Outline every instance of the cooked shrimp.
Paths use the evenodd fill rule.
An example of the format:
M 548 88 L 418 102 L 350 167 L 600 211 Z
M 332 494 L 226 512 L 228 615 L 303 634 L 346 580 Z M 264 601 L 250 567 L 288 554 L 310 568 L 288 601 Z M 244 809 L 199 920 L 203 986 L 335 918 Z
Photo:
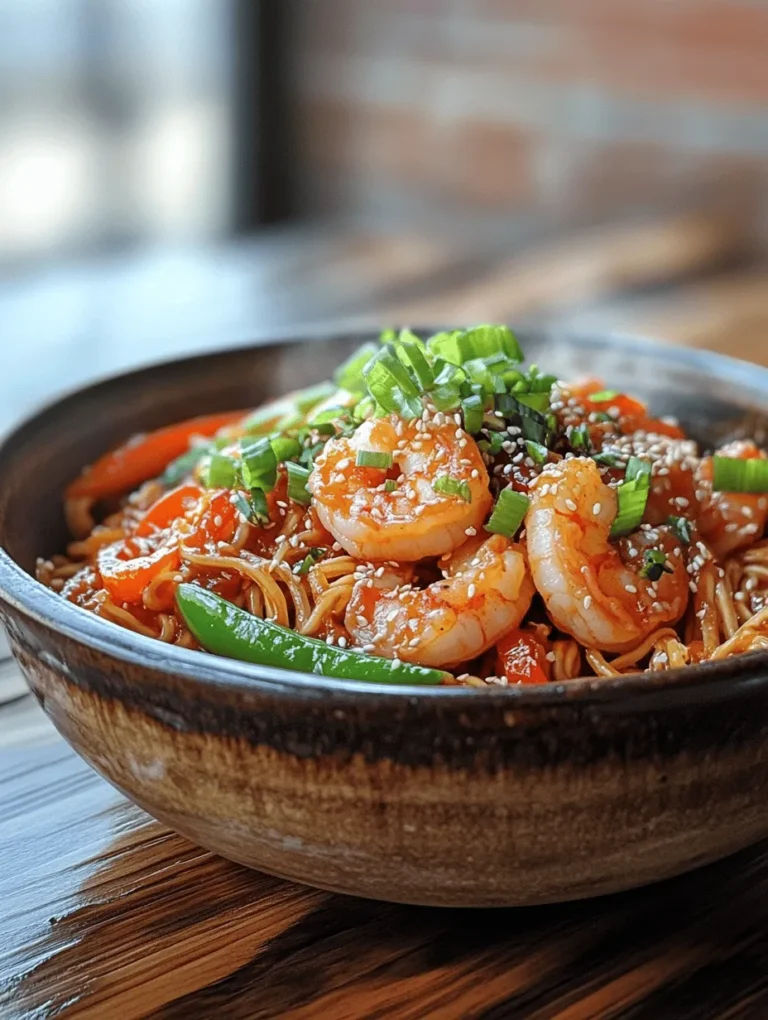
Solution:
M 476 442 L 454 424 L 437 424 L 420 420 L 407 422 L 394 415 L 364 422 L 351 437 L 330 439 L 316 460 L 308 484 L 320 520 L 349 554 L 363 560 L 412 562 L 452 552 L 481 527 L 492 502 L 487 471 Z M 360 450 L 392 455 L 393 463 L 389 469 L 355 466 Z M 463 495 L 435 491 L 434 484 L 442 477 L 467 486 Z M 394 481 L 395 487 L 389 492 L 385 481 Z
M 564 460 L 542 473 L 530 491 L 531 503 L 525 521 L 530 567 L 534 582 L 555 625 L 587 646 L 615 652 L 629 650 L 659 626 L 678 620 L 686 608 L 689 588 L 681 551 L 670 528 L 645 526 L 630 537 L 610 543 L 609 532 L 617 510 L 617 493 L 602 481 L 597 464 L 587 457 Z M 666 554 L 666 571 L 655 582 L 641 575 L 645 553 L 653 548 Z
M 428 666 L 448 667 L 473 659 L 495 644 L 504 633 L 518 625 L 529 608 L 534 592 L 523 548 L 498 534 L 471 546 L 471 558 L 460 549 L 456 563 L 445 562 L 447 577 L 419 590 L 407 585 L 397 586 L 398 577 L 394 571 L 357 583 L 347 608 L 345 624 L 356 643 L 379 655 L 398 658 Z
M 697 497 L 699 502 L 698 527 L 706 542 L 718 558 L 722 559 L 734 552 L 752 545 L 764 532 L 768 518 L 768 498 L 763 495 L 743 493 L 714 492 L 711 487 L 714 474 L 713 458 L 707 457 L 702 460 L 697 473 Z M 767 456 L 753 442 L 740 440 L 728 444 L 716 453 L 721 456 L 747 460 Z

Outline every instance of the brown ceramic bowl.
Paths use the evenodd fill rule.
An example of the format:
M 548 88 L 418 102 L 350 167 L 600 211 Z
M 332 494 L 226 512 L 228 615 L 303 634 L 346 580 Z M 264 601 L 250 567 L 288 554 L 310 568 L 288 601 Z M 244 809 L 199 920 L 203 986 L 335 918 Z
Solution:
M 274 343 L 163 364 L 102 382 L 59 400 L 19 427 L 0 449 L 0 603 L 13 650 L 36 696 L 60 732 L 96 770 L 151 814 L 201 845 L 254 868 L 327 889 L 405 903 L 481 906 L 537 903 L 590 896 L 651 882 L 721 857 L 768 835 L 768 653 L 665 674 L 517 689 L 385 688 L 251 666 L 153 642 L 105 622 L 64 601 L 30 577 L 36 556 L 60 550 L 66 541 L 59 500 L 64 485 L 86 462 L 128 435 L 202 412 L 247 406 L 326 376 L 362 335 Z M 528 357 L 566 376 L 596 371 L 610 384 L 646 396 L 657 414 L 676 413 L 694 434 L 716 438 L 743 427 L 753 432 L 768 404 L 768 371 L 719 357 L 631 340 L 522 335 Z

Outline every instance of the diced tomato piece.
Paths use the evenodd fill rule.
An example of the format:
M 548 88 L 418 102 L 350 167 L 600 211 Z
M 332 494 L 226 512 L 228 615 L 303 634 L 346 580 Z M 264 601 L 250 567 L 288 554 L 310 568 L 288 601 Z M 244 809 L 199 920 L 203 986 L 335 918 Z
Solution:
M 549 674 L 545 648 L 530 632 L 519 629 L 514 629 L 504 636 L 496 646 L 497 655 L 496 662 L 497 674 L 505 676 L 510 683 L 519 684 L 539 684 L 548 682 Z

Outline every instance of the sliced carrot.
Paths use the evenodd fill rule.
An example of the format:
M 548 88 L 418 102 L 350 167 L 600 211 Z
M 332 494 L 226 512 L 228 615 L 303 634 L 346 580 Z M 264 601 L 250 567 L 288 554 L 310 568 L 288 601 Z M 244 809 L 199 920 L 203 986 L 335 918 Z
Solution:
M 230 490 L 218 490 L 210 496 L 206 504 L 202 506 L 201 513 L 193 520 L 191 533 L 184 536 L 184 543 L 199 548 L 210 542 L 228 542 L 232 540 L 238 527 L 239 519 L 238 511 L 231 501 L 232 494 Z
M 100 499 L 129 491 L 143 482 L 160 474 L 168 464 L 188 450 L 191 438 L 196 435 L 211 437 L 224 427 L 242 419 L 246 411 L 238 411 L 196 417 L 131 439 L 121 446 L 100 458 L 69 485 L 66 491 L 66 498 L 86 497 Z
M 516 628 L 502 638 L 497 645 L 497 662 L 496 667 L 499 675 L 504 675 L 511 684 L 540 684 L 549 681 L 545 648 L 531 633 Z
M 164 494 L 147 510 L 134 531 L 134 535 L 140 537 L 151 536 L 155 531 L 169 527 L 174 521 L 180 518 L 199 501 L 204 491 L 199 486 L 191 484 L 184 484 Z
M 129 543 L 119 542 L 104 547 L 97 553 L 97 566 L 104 585 L 116 602 L 140 603 L 145 588 L 159 573 L 176 568 L 180 563 L 180 556 L 177 544 L 165 545 L 146 555 L 122 557 L 121 553 L 130 553 Z

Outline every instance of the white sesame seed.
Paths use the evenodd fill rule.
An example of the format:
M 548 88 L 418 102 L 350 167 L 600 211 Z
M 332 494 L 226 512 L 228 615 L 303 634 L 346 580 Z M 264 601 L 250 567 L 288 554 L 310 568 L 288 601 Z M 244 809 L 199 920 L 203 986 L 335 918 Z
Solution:
M 469 598 L 473 598 L 476 593 L 476 584 L 472 583 L 468 586 L 467 593 Z
M 637 594 L 637 589 L 635 585 L 631 584 L 626 584 L 625 589 L 628 593 L 633 594 Z
M 583 605 L 585 610 L 588 610 L 592 604 L 592 598 L 589 594 L 583 598 Z
M 548 651 L 546 654 L 545 658 L 550 662 L 555 662 L 556 660 L 556 655 L 554 651 Z
M 470 536 L 470 537 L 474 536 L 478 533 L 477 532 L 476 528 L 470 526 L 470 527 L 466 528 L 464 533 L 468 536 Z
M 602 508 L 600 502 L 596 502 L 593 506 L 592 511 L 594 516 L 598 516 L 600 513 Z
M 566 507 L 571 511 L 574 512 L 577 510 L 577 506 L 575 502 L 570 498 L 566 498 L 564 502 Z

